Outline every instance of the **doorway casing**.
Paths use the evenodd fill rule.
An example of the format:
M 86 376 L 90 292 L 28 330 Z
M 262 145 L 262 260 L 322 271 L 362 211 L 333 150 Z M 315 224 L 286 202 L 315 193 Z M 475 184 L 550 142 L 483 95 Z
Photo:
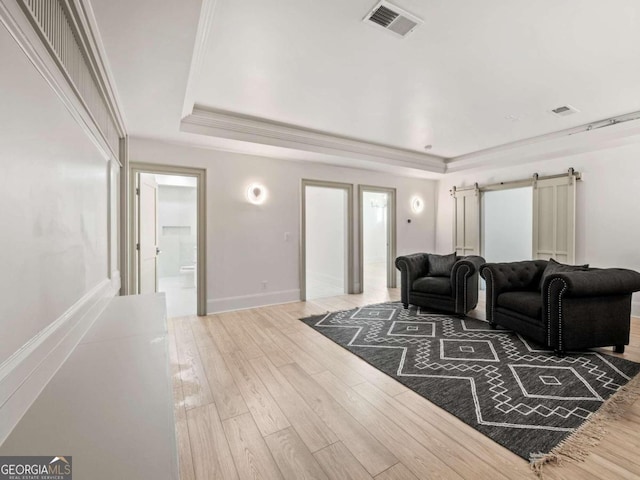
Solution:
M 127 248 L 129 252 L 128 256 L 129 262 L 127 274 L 129 289 L 129 294 L 138 294 L 138 276 L 136 243 L 138 234 L 138 226 L 136 194 L 136 180 L 141 173 L 195 177 L 197 181 L 197 285 L 197 315 L 202 316 L 207 315 L 206 277 L 206 170 L 195 168 L 146 163 L 129 162 L 129 204 L 128 226 L 130 234 Z
M 355 293 L 354 280 L 353 251 L 353 185 L 347 183 L 302 179 L 301 184 L 301 197 L 300 207 L 301 211 L 300 232 L 300 260 L 299 258 L 300 269 L 299 273 L 300 279 L 300 295 L 301 301 L 306 301 L 307 292 L 306 283 L 306 187 L 312 187 L 331 188 L 345 190 L 347 197 L 347 281 L 346 289 L 348 294 Z
M 365 192 L 380 193 L 386 193 L 388 196 L 387 240 L 387 288 L 397 288 L 397 276 L 395 267 L 397 230 L 396 225 L 396 188 L 365 185 L 358 185 L 358 191 L 359 215 L 359 231 L 358 235 L 359 241 L 359 293 L 363 293 L 364 289 L 364 206 L 364 196 Z

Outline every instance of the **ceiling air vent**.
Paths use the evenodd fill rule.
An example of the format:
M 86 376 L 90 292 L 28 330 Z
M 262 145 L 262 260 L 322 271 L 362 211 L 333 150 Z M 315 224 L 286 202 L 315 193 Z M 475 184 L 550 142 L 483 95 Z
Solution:
M 551 113 L 555 114 L 556 116 L 560 116 L 562 117 L 571 115 L 579 112 L 579 110 L 574 107 L 570 105 L 564 105 L 559 107 L 558 107 L 551 110 Z
M 404 37 L 413 31 L 418 25 L 422 23 L 422 20 L 415 16 L 384 0 L 376 5 L 366 16 L 363 21 L 386 30 L 400 37 Z

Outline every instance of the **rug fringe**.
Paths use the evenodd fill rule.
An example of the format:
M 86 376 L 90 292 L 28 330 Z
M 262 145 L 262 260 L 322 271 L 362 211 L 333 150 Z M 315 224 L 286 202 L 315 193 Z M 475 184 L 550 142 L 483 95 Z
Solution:
M 530 458 L 530 464 L 531 468 L 539 478 L 542 478 L 542 470 L 545 465 L 552 464 L 560 465 L 565 461 L 584 461 L 592 448 L 596 446 L 607 433 L 606 424 L 621 417 L 627 410 L 628 406 L 634 402 L 640 395 L 640 375 L 637 375 L 608 399 L 603 404 L 587 421 L 568 437 L 561 442 L 548 453 L 531 453 Z

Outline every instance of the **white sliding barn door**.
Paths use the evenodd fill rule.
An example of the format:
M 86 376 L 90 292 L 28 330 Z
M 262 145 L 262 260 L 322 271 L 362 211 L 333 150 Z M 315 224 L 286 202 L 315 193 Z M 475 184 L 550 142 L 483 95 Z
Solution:
M 564 177 L 545 179 L 534 182 L 533 197 L 533 259 L 548 259 L 552 257 L 561 263 L 575 264 L 575 200 L 576 178 L 571 174 Z
M 455 251 L 458 256 L 475 255 L 480 255 L 480 200 L 479 189 L 477 188 L 460 191 L 453 190 L 453 195 L 455 204 L 454 217 L 454 241 Z

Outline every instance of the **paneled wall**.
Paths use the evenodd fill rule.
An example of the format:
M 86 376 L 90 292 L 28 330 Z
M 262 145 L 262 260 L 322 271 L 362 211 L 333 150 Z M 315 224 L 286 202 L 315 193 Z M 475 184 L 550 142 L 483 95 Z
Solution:
M 6 360 L 32 338 L 59 318 L 88 292 L 109 277 L 108 254 L 108 207 L 109 164 L 72 117 L 4 28 L 0 26 L 0 57 L 5 67 L 0 74 L 0 91 L 12 93 L 3 97 L 3 107 L 0 111 L 0 202 L 0 250 L 2 269 L 0 273 L 0 321 L 3 333 L 0 337 L 0 363 Z
M 116 155 L 119 143 L 118 133 L 114 139 L 113 119 L 109 129 L 99 124 L 97 117 L 106 115 L 104 108 L 99 112 L 90 110 L 91 102 L 83 102 L 51 54 L 17 2 L 5 2 L 0 12 L 0 91 L 3 97 L 0 112 L 0 296 L 0 441 L 1 444 L 119 287 L 119 228 L 118 223 L 120 168 Z

